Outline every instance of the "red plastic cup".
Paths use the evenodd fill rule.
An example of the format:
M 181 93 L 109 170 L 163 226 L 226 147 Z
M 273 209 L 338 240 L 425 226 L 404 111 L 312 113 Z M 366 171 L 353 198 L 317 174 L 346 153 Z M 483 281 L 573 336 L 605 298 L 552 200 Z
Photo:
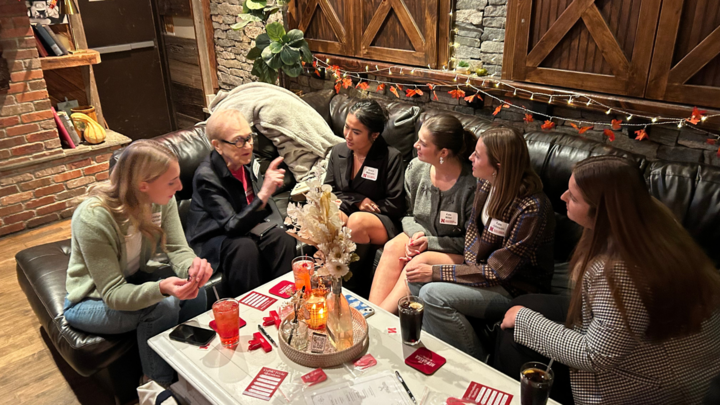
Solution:
M 238 345 L 239 339 L 239 304 L 235 299 L 229 298 L 216 301 L 212 307 L 218 333 L 221 339 L 221 343 L 224 347 L 233 349 Z

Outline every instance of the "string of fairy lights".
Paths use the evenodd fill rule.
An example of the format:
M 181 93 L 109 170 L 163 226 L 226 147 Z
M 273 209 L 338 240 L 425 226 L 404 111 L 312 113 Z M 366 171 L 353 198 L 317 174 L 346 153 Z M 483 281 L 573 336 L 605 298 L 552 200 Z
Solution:
M 610 106 L 586 94 L 569 90 L 557 89 L 551 94 L 523 89 L 494 76 L 482 76 L 461 73 L 454 70 L 437 70 L 430 67 L 425 68 L 401 66 L 396 65 L 382 68 L 372 64 L 367 64 L 364 71 L 357 72 L 345 70 L 336 65 L 332 65 L 330 59 L 322 60 L 314 56 L 313 68 L 333 73 L 337 81 L 347 77 L 362 82 L 404 87 L 415 89 L 426 88 L 432 91 L 436 89 L 472 89 L 475 93 L 499 102 L 504 108 L 513 108 L 534 116 L 543 117 L 549 121 L 560 120 L 575 123 L 581 126 L 601 127 L 606 126 L 616 129 L 620 127 L 637 128 L 646 128 L 653 125 L 675 125 L 679 128 L 688 127 L 712 137 L 716 140 L 720 139 L 719 135 L 698 128 L 694 125 L 715 117 L 720 117 L 720 113 L 709 115 L 695 108 L 690 118 L 674 118 L 633 113 L 620 108 Z M 484 89 L 500 90 L 513 93 L 517 97 L 524 96 L 530 100 L 537 101 L 547 100 L 548 104 L 565 103 L 570 106 L 578 106 L 593 107 L 605 110 L 607 115 L 615 115 L 624 116 L 624 120 L 612 120 L 612 122 L 592 121 L 579 118 L 565 117 L 534 110 L 494 95 Z M 386 79 L 361 77 L 362 74 L 381 74 L 386 77 L 399 76 L 410 76 L 423 73 L 439 73 L 455 73 L 454 84 L 429 84 L 401 83 Z M 649 122 L 639 122 L 641 118 Z M 634 118 L 637 122 L 631 122 Z

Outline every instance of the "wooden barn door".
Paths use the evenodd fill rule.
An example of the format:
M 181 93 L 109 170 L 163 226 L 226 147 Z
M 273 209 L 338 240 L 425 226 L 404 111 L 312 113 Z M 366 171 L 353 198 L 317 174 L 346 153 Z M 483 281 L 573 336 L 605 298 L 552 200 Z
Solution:
M 355 48 L 351 28 L 346 22 L 352 19 L 348 12 L 353 0 L 297 0 L 291 13 L 296 13 L 297 28 L 303 31 L 311 51 L 352 56 Z
M 716 0 L 665 0 L 660 18 L 662 30 L 658 31 L 656 45 L 646 97 L 661 100 L 720 108 L 720 2 Z
M 662 0 L 518 0 L 509 3 L 508 18 L 508 32 L 513 33 L 512 44 L 506 44 L 505 77 L 514 80 L 593 91 L 640 97 L 644 95 L 651 60 L 656 29 Z
M 438 0 L 419 1 L 415 0 L 365 0 L 361 2 L 361 21 L 360 58 L 378 60 L 405 64 L 436 67 L 437 62 Z

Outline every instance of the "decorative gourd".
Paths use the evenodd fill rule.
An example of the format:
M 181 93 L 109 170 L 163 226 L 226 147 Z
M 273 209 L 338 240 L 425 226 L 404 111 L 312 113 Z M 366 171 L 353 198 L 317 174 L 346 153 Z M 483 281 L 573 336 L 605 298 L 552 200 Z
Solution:
M 106 130 L 95 121 L 87 115 L 82 113 L 73 113 L 71 116 L 72 120 L 81 122 L 84 126 L 83 136 L 86 142 L 90 144 L 98 144 L 104 142 L 106 138 Z

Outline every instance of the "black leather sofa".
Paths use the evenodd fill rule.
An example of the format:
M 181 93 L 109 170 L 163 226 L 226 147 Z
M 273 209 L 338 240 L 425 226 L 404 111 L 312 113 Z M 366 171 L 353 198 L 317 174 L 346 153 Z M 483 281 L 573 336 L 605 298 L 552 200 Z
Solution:
M 608 154 L 632 156 L 643 172 L 650 192 L 669 207 L 716 264 L 720 264 L 720 251 L 717 247 L 720 236 L 720 168 L 695 164 L 647 160 L 599 143 L 554 131 L 529 133 L 525 135 L 534 167 L 543 180 L 545 191 L 553 204 L 557 220 L 555 256 L 558 263 L 566 262 L 580 234 L 579 227 L 567 219 L 565 205 L 559 198 L 567 187 L 573 164 L 590 156 Z M 95 375 L 124 402 L 134 394 L 134 386 L 140 373 L 134 334 L 111 336 L 94 336 L 69 327 L 63 316 L 62 304 L 65 293 L 65 274 L 67 268 L 70 240 L 25 249 L 16 256 L 18 280 L 34 311 L 54 345 L 67 362 L 83 376 Z M 180 161 L 183 190 L 177 193 L 183 220 L 192 194 L 192 179 L 195 169 L 211 149 L 204 135 L 204 127 L 197 126 L 192 129 L 173 132 L 156 138 L 174 150 Z M 412 160 L 418 129 L 427 118 L 447 111 L 430 109 L 396 101 L 377 100 L 390 112 L 390 121 L 384 135 L 388 143 L 401 151 L 406 161 Z M 330 90 L 307 94 L 304 99 L 321 114 L 338 136 L 342 136 L 342 129 L 348 109 L 356 100 Z M 453 112 L 467 128 L 479 135 L 494 125 L 480 117 Z M 262 137 L 254 147 L 263 171 L 277 153 L 271 142 Z M 293 181 L 289 175 L 287 181 L 274 197 L 284 212 Z M 568 284 L 565 273 L 557 270 L 552 287 L 561 294 Z M 212 283 L 220 282 L 221 273 L 212 278 Z

